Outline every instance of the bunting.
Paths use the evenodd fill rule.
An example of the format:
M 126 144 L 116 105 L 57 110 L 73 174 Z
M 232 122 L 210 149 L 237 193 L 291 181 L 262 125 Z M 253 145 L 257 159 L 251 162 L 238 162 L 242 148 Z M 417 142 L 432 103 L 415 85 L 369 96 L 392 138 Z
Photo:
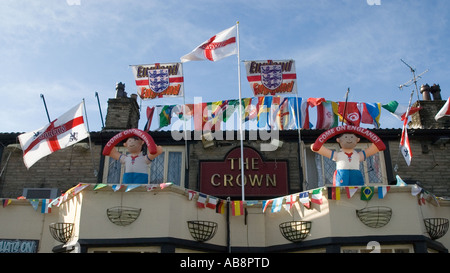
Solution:
M 340 200 L 340 195 L 341 191 L 340 187 L 328 187 L 328 192 L 327 190 L 328 195 L 328 199 L 333 200 Z
M 315 189 L 312 191 L 311 202 L 317 204 L 321 204 L 323 203 L 322 198 L 322 188 L 317 188 L 319 189 Z
M 370 201 L 374 194 L 374 187 L 365 186 L 367 187 L 361 187 L 361 200 L 366 201 Z
M 243 201 L 232 201 L 231 206 L 232 216 L 239 216 L 244 214 L 244 208 Z
M 403 120 L 406 116 L 406 110 L 398 112 L 392 108 L 392 104 L 398 107 L 398 103 L 394 101 L 388 104 L 361 102 L 336 102 L 320 98 L 283 97 L 275 96 L 258 96 L 260 97 L 242 98 L 241 103 L 236 99 L 180 105 L 157 105 L 153 111 L 150 109 L 147 116 L 147 123 L 145 128 L 148 129 L 154 114 L 158 118 L 160 128 L 171 125 L 173 117 L 181 120 L 188 121 L 193 118 L 195 130 L 203 130 L 206 124 L 206 129 L 214 131 L 220 129 L 221 122 L 227 122 L 232 115 L 236 112 L 237 107 L 243 106 L 243 110 L 241 120 L 244 122 L 255 120 L 257 128 L 264 128 L 278 130 L 311 129 L 314 125 L 310 119 L 310 111 L 316 110 L 316 118 L 315 129 L 330 129 L 338 126 L 339 120 L 343 121 L 347 124 L 358 126 L 361 124 L 371 124 L 376 128 L 380 128 L 381 108 L 390 112 L 393 111 L 398 118 Z M 420 109 L 416 107 L 412 107 L 408 114 L 411 114 Z M 344 107 L 346 114 L 345 120 L 343 116 Z

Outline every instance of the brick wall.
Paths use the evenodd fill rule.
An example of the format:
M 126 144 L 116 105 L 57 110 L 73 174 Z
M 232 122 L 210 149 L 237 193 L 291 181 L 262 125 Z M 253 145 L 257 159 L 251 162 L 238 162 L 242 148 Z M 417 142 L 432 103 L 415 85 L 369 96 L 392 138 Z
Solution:
M 389 142 L 390 151 L 391 155 L 392 167 L 394 170 L 395 165 L 398 164 L 398 170 L 396 174 L 393 170 L 394 176 L 397 174 L 404 180 L 413 181 L 418 181 L 422 186 L 425 189 L 437 196 L 445 197 L 450 197 L 450 143 L 444 144 L 433 144 L 432 140 L 428 139 L 410 139 L 411 149 L 413 156 L 410 166 L 407 166 L 402 154 L 398 154 L 399 148 L 399 141 L 393 141 Z
M 29 169 L 25 167 L 22 156 L 22 150 L 7 148 L 3 151 L 1 166 L 4 170 L 0 180 L 0 197 L 5 198 L 16 198 L 22 195 L 23 188 L 57 188 L 63 191 L 63 192 L 79 183 L 97 183 L 97 178 L 94 174 L 94 168 L 98 171 L 100 159 L 100 152 L 101 146 L 94 146 L 92 150 L 94 161 L 94 166 L 93 166 L 91 154 L 90 150 L 85 148 L 87 143 L 83 145 L 75 145 L 55 152 L 37 162 Z M 12 155 L 9 157 L 10 151 Z

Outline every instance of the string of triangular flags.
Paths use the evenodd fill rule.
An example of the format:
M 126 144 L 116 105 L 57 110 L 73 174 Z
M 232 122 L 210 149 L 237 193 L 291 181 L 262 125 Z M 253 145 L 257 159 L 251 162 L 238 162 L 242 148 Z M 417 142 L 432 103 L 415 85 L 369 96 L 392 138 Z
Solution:
M 245 214 L 245 208 L 261 204 L 263 214 L 269 207 L 271 213 L 275 213 L 280 212 L 283 207 L 289 212 L 297 203 L 301 204 L 308 209 L 312 209 L 312 204 L 323 205 L 323 190 L 327 188 L 327 198 L 330 200 L 340 200 L 344 194 L 350 200 L 360 188 L 360 199 L 367 201 L 371 200 L 375 194 L 375 188 L 378 190 L 378 199 L 384 199 L 387 194 L 392 187 L 402 187 L 408 185 L 397 175 L 397 184 L 392 186 L 375 186 L 323 187 L 266 200 L 230 201 L 231 216 L 240 216 Z M 41 203 L 41 213 L 51 213 L 51 209 L 54 205 L 58 207 L 70 198 L 78 194 L 91 184 L 80 183 L 54 199 L 27 199 L 36 211 Z M 185 194 L 189 200 L 196 200 L 196 206 L 199 208 L 207 208 L 214 209 L 217 213 L 224 214 L 226 210 L 227 200 L 192 190 L 186 189 Z M 129 184 L 125 185 L 119 184 L 95 184 L 93 191 L 98 190 L 109 186 L 115 192 L 121 189 L 125 189 L 124 192 L 128 192 L 138 187 L 145 187 L 147 192 L 157 189 L 164 189 L 173 185 L 171 182 L 158 184 Z M 435 206 L 439 206 L 438 198 L 433 194 L 416 184 L 411 186 L 411 194 L 418 197 L 418 201 L 419 205 L 425 205 L 427 200 Z M 11 204 L 14 199 L 8 198 L 0 198 L 3 208 Z M 16 199 L 23 200 L 27 198 L 21 196 Z
M 23 196 L 18 197 L 17 200 L 28 200 L 36 212 L 39 208 L 39 204 L 41 204 L 41 213 L 50 213 L 53 206 L 60 207 L 62 203 L 66 202 L 70 198 L 78 194 L 92 184 L 81 183 L 69 189 L 56 198 L 54 199 L 27 199 Z M 107 187 L 111 187 L 113 190 L 115 192 L 121 189 L 125 188 L 125 192 L 128 192 L 138 187 L 144 186 L 148 192 L 157 189 L 163 189 L 171 186 L 174 183 L 168 182 L 164 183 L 158 184 L 130 184 L 126 185 L 118 184 L 105 184 L 99 183 L 94 186 L 93 190 L 98 190 Z M 8 198 L 0 199 L 3 207 L 4 208 L 11 204 L 14 199 Z
M 220 122 L 227 122 L 238 107 L 242 105 L 243 109 L 242 116 L 243 121 L 257 120 L 257 126 L 261 128 L 266 126 L 281 130 L 296 129 L 300 128 L 305 129 L 329 129 L 338 126 L 339 120 L 351 125 L 360 126 L 361 123 L 374 125 L 375 128 L 380 128 L 381 108 L 385 109 L 400 120 L 404 120 L 408 107 L 393 100 L 386 104 L 359 102 L 338 102 L 327 100 L 324 98 L 313 98 L 266 96 L 259 97 L 242 98 L 240 105 L 238 99 L 225 100 L 213 102 L 203 102 L 194 104 L 174 105 L 157 105 L 149 108 L 151 115 L 155 115 L 159 120 L 159 129 L 172 124 L 172 118 L 176 117 L 181 120 L 188 121 L 193 117 L 196 130 L 201 130 L 205 124 L 211 123 L 211 128 L 216 128 L 213 126 L 220 126 Z M 317 112 L 317 118 L 315 126 L 310 122 L 309 113 L 311 108 L 316 108 Z M 408 116 L 420 110 L 420 107 L 411 107 Z M 148 123 L 150 123 L 154 116 L 148 116 Z M 199 114 L 194 112 L 202 112 Z M 344 110 L 346 113 L 344 117 Z
M 378 193 L 378 199 L 384 199 L 392 187 L 399 187 L 408 186 L 397 174 L 397 184 L 390 186 L 361 186 L 333 187 L 329 186 L 323 187 L 266 200 L 230 201 L 231 216 L 239 216 L 244 215 L 245 207 L 253 206 L 257 204 L 261 204 L 263 214 L 270 208 L 270 213 L 276 213 L 281 211 L 283 207 L 286 211 L 290 212 L 293 207 L 297 204 L 301 204 L 308 209 L 312 209 L 312 204 L 323 205 L 323 190 L 327 188 L 327 196 L 328 200 L 341 200 L 342 196 L 346 196 L 347 199 L 351 199 L 358 190 L 360 190 L 360 200 L 367 201 L 371 200 L 375 196 L 376 188 Z M 196 206 L 199 208 L 206 208 L 215 209 L 217 213 L 224 214 L 227 201 L 216 197 L 192 190 L 187 190 L 188 200 L 196 200 Z M 412 196 L 419 196 L 418 201 L 420 205 L 424 205 L 426 200 L 431 200 L 433 205 L 439 206 L 439 201 L 434 195 L 415 184 L 411 188 L 411 192 Z

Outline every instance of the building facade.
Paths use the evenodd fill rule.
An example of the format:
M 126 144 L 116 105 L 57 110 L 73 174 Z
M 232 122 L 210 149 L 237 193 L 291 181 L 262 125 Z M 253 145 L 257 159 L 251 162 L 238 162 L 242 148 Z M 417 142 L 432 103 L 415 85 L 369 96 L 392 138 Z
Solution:
M 217 137 L 212 140 L 196 137 L 198 132 L 186 132 L 187 140 L 175 140 L 171 131 L 152 132 L 151 136 L 157 144 L 163 146 L 165 152 L 152 162 L 149 169 L 149 184 L 132 186 L 121 184 L 123 168 L 118 162 L 102 154 L 103 147 L 117 133 L 137 126 L 139 108 L 135 97 L 128 98 L 119 85 L 116 98 L 109 100 L 105 129 L 99 132 L 91 132 L 91 146 L 87 140 L 45 157 L 27 170 L 23 163 L 22 153 L 16 137 L 21 133 L 0 133 L 0 154 L 1 162 L 0 193 L 3 203 L 0 213 L 0 252 L 253 252 L 449 252 L 450 237 L 446 231 L 450 214 L 450 168 L 450 128 L 447 116 L 436 123 L 432 118 L 445 101 L 417 101 L 424 108 L 413 116 L 408 133 L 414 155 L 411 165 L 407 166 L 399 152 L 400 129 L 372 129 L 383 141 L 387 148 L 360 165 L 366 185 L 373 195 L 367 200 L 361 200 L 366 188 L 357 187 L 352 197 L 347 196 L 347 188 L 334 188 L 331 177 L 335 169 L 335 163 L 311 151 L 310 146 L 324 130 L 291 130 L 279 131 L 276 140 L 259 137 L 260 132 L 244 131 L 244 160 L 241 162 L 239 132 L 223 132 L 223 138 Z M 298 194 L 307 192 L 309 206 L 301 203 Z M 58 200 L 51 208 L 51 212 L 41 211 L 50 200 Z M 363 139 L 356 149 L 365 149 L 370 143 Z M 211 231 L 210 238 L 196 238 L 206 232 Z M 330 141 L 326 147 L 337 149 L 337 144 Z M 407 184 L 398 186 L 398 176 Z M 295 202 L 290 202 L 291 195 L 296 197 Z M 335 196 L 338 189 L 340 197 Z

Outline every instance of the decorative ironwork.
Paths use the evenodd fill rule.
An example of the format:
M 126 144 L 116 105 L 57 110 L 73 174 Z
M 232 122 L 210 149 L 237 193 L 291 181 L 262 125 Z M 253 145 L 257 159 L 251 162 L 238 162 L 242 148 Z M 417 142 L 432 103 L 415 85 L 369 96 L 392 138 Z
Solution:
M 207 241 L 214 237 L 215 234 L 217 230 L 218 224 L 214 222 L 208 221 L 187 221 L 189 231 L 190 231 L 191 235 L 196 241 L 203 242 Z
M 68 242 L 73 238 L 74 234 L 74 224 L 72 223 L 65 223 L 59 222 L 57 223 L 52 223 L 49 225 L 49 229 L 51 234 L 54 239 L 64 244 Z
M 392 214 L 392 209 L 388 207 L 378 206 L 374 206 L 376 207 L 368 207 L 360 210 L 356 210 L 356 213 L 358 217 L 361 221 L 363 223 L 367 226 L 373 228 L 380 228 L 384 226 L 390 221 Z
M 141 212 L 142 209 L 134 208 L 130 207 L 118 206 L 119 207 L 115 207 L 107 209 L 107 215 L 109 220 L 113 223 L 120 226 L 125 226 L 129 225 L 135 221 L 139 216 Z
M 291 222 L 286 222 L 282 223 L 279 225 L 280 231 L 284 238 L 295 243 L 299 242 L 303 240 L 310 234 L 311 228 L 312 223 L 309 221 L 289 221 Z
M 445 218 L 425 218 L 424 221 L 426 229 L 432 240 L 435 240 L 440 238 L 444 236 L 447 232 L 449 228 L 449 220 Z

